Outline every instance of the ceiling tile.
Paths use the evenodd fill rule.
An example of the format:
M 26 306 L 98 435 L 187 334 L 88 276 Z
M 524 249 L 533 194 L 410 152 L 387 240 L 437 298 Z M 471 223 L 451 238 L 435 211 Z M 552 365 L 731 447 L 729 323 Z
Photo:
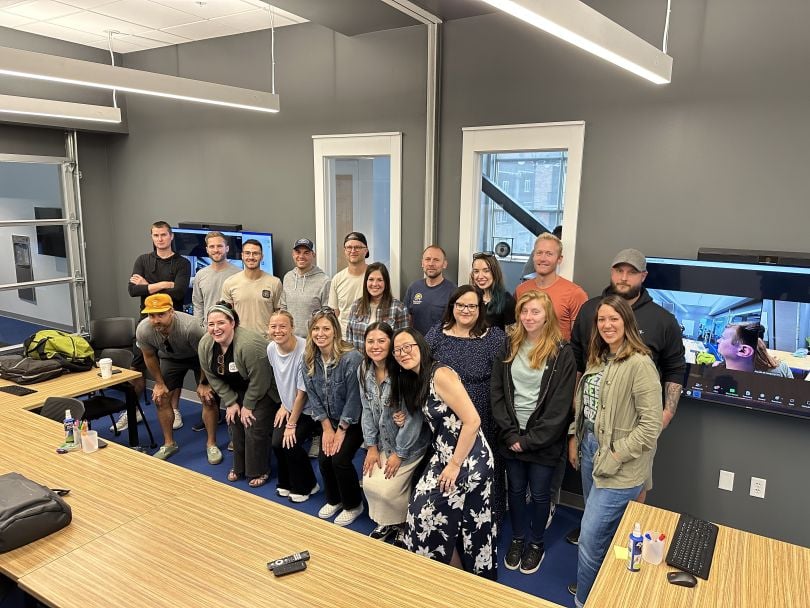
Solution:
M 86 12 L 70 15 L 51 20 L 54 23 L 68 27 L 98 34 L 106 37 L 108 31 L 115 31 L 127 34 L 135 34 L 152 28 L 92 12 L 86 11 Z
M 152 43 L 157 42 L 165 44 L 180 44 L 191 41 L 188 38 L 164 31 L 158 30 L 149 30 L 138 34 L 120 38 L 124 40 L 132 39 L 133 43 L 147 45 L 153 48 Z
M 100 41 L 105 43 L 104 37 L 81 31 L 75 30 L 57 25 L 47 22 L 35 22 L 29 24 L 18 26 L 16 29 L 53 38 L 81 44 L 89 44 Z
M 252 9 L 252 5 L 246 3 L 241 0 L 204 0 L 199 2 L 196 0 L 152 0 L 163 5 L 192 14 L 204 19 L 211 19 Z
M 20 25 L 34 21 L 30 18 L 0 10 L 0 26 L 11 28 L 15 28 Z
M 96 8 L 94 12 L 106 15 L 127 21 L 147 26 L 151 29 L 160 29 L 185 24 L 199 20 L 199 18 L 189 13 L 179 11 L 170 7 L 147 0 L 121 0 L 117 2 Z
M 116 53 L 125 53 L 142 50 L 146 47 L 126 41 L 120 40 L 116 40 L 114 44 L 113 48 Z M 106 50 L 108 49 L 108 44 L 106 40 L 100 43 L 89 43 L 89 46 L 94 46 L 94 47 Z
M 78 12 L 81 9 L 53 0 L 33 0 L 33 1 L 15 5 L 6 9 L 8 12 L 36 20 L 40 20 L 44 21 Z
M 242 32 L 270 29 L 271 25 L 270 15 L 268 11 L 261 9 L 256 9 L 245 12 L 219 18 L 211 21 L 222 26 L 232 27 Z M 286 25 L 290 25 L 294 22 L 277 14 L 275 17 L 275 27 L 281 27 Z
M 193 23 L 166 29 L 166 31 L 194 40 L 198 40 L 235 34 L 240 32 L 236 28 L 223 23 L 223 24 L 218 23 L 219 20 L 204 20 Z
M 0 0 L 0 9 L 4 9 L 14 5 L 22 4 L 28 1 L 29 0 Z
M 112 3 L 117 0 L 59 0 L 65 4 L 66 4 L 80 8 L 86 10 L 95 8 L 103 5 Z

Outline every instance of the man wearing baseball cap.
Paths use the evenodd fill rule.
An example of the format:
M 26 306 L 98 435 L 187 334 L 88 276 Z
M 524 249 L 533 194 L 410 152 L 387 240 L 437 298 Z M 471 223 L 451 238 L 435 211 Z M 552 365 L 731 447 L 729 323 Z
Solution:
M 294 320 L 294 332 L 297 336 L 306 338 L 309 321 L 313 312 L 327 305 L 328 301 L 330 285 L 330 279 L 316 264 L 315 244 L 308 238 L 300 238 L 293 245 L 292 256 L 295 267 L 283 276 L 283 289 L 280 301 L 280 308 L 291 313 Z
M 368 244 L 365 235 L 359 232 L 354 231 L 347 234 L 344 240 L 344 254 L 348 263 L 347 267 L 339 272 L 332 278 L 329 295 L 329 305 L 338 315 L 343 335 L 345 338 L 351 306 L 354 302 L 362 296 L 364 277 L 367 266 L 366 260 L 369 256 Z
M 173 439 L 174 410 L 178 407 L 183 381 L 188 371 L 192 371 L 198 384 L 197 389 L 203 408 L 203 419 L 207 433 L 207 455 L 209 464 L 219 464 L 223 459 L 222 454 L 216 444 L 216 427 L 218 419 L 218 410 L 214 393 L 201 370 L 197 351 L 200 340 L 206 332 L 192 315 L 174 310 L 171 296 L 162 292 L 146 296 L 141 313 L 148 316 L 138 324 L 136 331 L 136 343 L 143 353 L 146 366 L 155 382 L 151 396 L 157 408 L 158 418 L 164 438 L 164 443 L 153 456 L 165 461 L 179 451 L 179 447 Z
M 663 428 L 667 427 L 676 413 L 686 370 L 685 355 L 680 326 L 674 316 L 653 301 L 643 284 L 647 275 L 646 258 L 639 250 L 630 248 L 620 251 L 613 259 L 610 270 L 610 284 L 600 296 L 588 300 L 582 307 L 573 328 L 571 342 L 580 375 L 585 371 L 594 318 L 601 298 L 610 294 L 620 295 L 631 305 L 644 343 L 651 350 L 651 357 L 660 375 L 663 393 Z M 647 491 L 652 488 L 652 470 L 637 501 L 643 502 Z M 566 539 L 574 544 L 578 543 L 579 529 L 568 534 Z

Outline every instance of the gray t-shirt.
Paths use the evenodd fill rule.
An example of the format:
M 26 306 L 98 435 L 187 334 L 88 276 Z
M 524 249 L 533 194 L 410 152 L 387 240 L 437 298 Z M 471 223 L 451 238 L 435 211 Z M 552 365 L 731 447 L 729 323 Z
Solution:
M 512 379 L 515 387 L 514 404 L 517 419 L 521 429 L 525 429 L 528 421 L 537 406 L 537 402 L 545 369 L 545 361 L 541 362 L 539 369 L 535 369 L 530 366 L 529 354 L 534 345 L 524 342 L 512 363 Z
M 193 315 L 204 328 L 206 324 L 204 315 L 216 302 L 223 299 L 222 289 L 225 279 L 241 271 L 238 267 L 229 263 L 225 267 L 216 271 L 213 266 L 206 267 L 197 272 L 194 278 L 192 295 Z
M 412 326 L 424 335 L 435 325 L 441 321 L 448 302 L 456 287 L 454 282 L 444 279 L 438 286 L 428 287 L 424 278 L 411 284 L 406 291 L 403 302 L 412 318 Z
M 136 343 L 139 348 L 148 348 L 156 352 L 159 358 L 178 360 L 193 358 L 197 357 L 199 341 L 206 333 L 195 317 L 182 312 L 176 311 L 168 336 L 165 337 L 152 326 L 148 318 L 143 319 L 138 325 L 136 331 Z
M 583 380 L 582 409 L 584 421 L 584 427 L 586 431 L 594 432 L 595 421 L 600 402 L 600 389 L 602 380 L 604 373 L 604 368 L 597 373 L 586 375 Z

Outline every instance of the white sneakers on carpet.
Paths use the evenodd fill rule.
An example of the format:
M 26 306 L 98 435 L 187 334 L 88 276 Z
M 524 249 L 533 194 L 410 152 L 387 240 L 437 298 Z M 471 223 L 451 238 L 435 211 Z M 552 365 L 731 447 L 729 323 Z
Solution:
M 112 426 L 108 429 L 113 432 L 117 429 L 118 432 L 122 432 L 128 428 L 128 415 L 125 410 L 119 417 L 114 426 L 110 425 Z M 136 419 L 138 424 L 143 421 L 143 419 L 140 410 L 137 410 L 137 414 Z
M 172 427 L 174 431 L 183 427 L 183 421 L 181 413 L 179 409 L 174 409 L 174 421 Z

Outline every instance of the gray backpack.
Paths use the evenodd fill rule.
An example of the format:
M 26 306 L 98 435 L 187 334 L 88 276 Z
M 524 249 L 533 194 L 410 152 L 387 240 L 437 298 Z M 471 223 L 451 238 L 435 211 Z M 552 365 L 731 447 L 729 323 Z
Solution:
M 18 384 L 30 384 L 44 381 L 61 375 L 66 370 L 59 361 L 50 359 L 46 360 L 39 360 L 28 357 L 23 357 L 19 355 L 8 356 L 0 357 L 0 377 Z

